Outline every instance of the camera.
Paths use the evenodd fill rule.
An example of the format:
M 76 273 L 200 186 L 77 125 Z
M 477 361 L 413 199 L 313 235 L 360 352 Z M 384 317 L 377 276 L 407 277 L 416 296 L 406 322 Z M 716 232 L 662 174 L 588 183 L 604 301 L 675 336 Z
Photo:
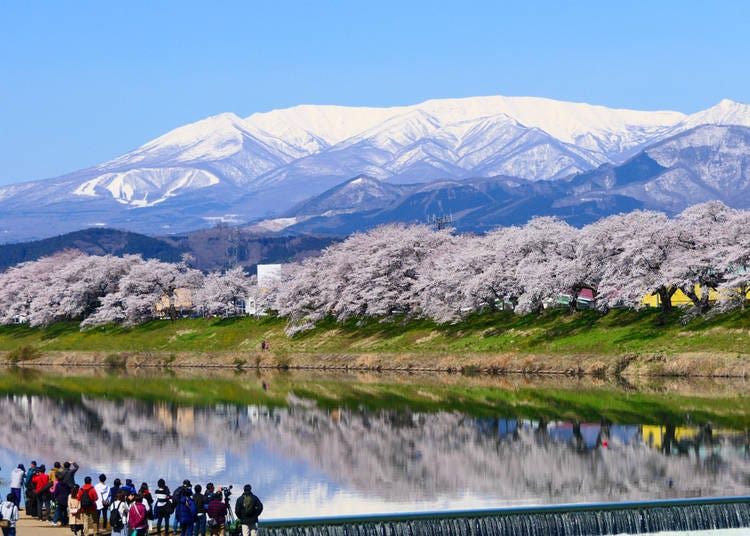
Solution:
M 231 493 L 232 495 L 232 485 L 227 485 L 229 486 L 223 486 L 222 488 L 222 492 L 224 497 L 224 501 L 228 504 L 229 504 Z

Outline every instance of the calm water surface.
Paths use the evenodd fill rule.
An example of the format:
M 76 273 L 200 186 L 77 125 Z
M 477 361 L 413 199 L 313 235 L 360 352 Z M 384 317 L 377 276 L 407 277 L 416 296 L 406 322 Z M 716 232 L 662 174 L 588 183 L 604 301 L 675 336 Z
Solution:
M 128 477 L 156 488 L 157 478 L 164 478 L 173 489 L 186 477 L 194 483 L 241 486 L 248 481 L 265 504 L 264 519 L 295 517 L 491 508 L 514 505 L 645 500 L 680 497 L 750 495 L 750 447 L 744 383 L 723 382 L 651 384 L 643 388 L 561 380 L 359 375 L 351 376 L 246 374 L 218 378 L 216 372 L 193 372 L 190 384 L 182 384 L 179 376 L 132 378 L 92 371 L 41 375 L 4 371 L 6 382 L 0 392 L 0 413 L 4 431 L 0 436 L 0 487 L 5 495 L 10 471 L 18 462 L 77 460 L 81 466 L 78 476 Z M 225 401 L 186 391 L 197 379 L 224 392 L 242 392 Z M 97 385 L 96 393 L 75 393 L 79 385 Z M 141 383 L 152 386 L 146 395 L 135 388 L 118 388 Z M 201 399 L 196 403 L 185 402 L 192 395 Z M 416 402 L 402 395 L 413 392 Z M 104 397 L 109 388 L 118 393 Z

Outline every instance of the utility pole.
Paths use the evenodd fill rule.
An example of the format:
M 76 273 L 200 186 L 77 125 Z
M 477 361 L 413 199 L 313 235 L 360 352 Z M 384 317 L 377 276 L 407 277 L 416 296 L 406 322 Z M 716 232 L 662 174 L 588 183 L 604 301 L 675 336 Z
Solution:
M 227 250 L 227 267 L 235 267 L 239 265 L 240 255 L 240 233 L 238 227 L 235 227 L 230 230 L 228 238 L 229 246 Z
M 428 220 L 428 224 L 433 225 L 437 231 L 442 230 L 452 226 L 453 222 L 452 214 L 447 215 L 439 216 L 432 215 Z

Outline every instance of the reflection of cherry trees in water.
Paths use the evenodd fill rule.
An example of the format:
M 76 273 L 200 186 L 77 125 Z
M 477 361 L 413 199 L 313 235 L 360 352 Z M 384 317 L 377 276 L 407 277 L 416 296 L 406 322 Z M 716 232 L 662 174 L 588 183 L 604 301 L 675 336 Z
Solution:
M 181 407 L 168 404 L 83 398 L 75 401 L 35 396 L 14 396 L 0 399 L 0 409 L 9 430 L 0 440 L 0 448 L 25 460 L 32 455 L 45 460 L 76 459 L 85 467 L 108 468 L 114 474 L 152 477 L 157 474 L 176 480 L 188 476 L 233 475 L 240 479 L 252 473 L 255 450 L 265 446 L 281 459 L 301 464 L 342 486 L 355 489 L 368 496 L 398 500 L 428 500 L 433 497 L 471 493 L 511 502 L 564 502 L 637 500 L 684 496 L 747 495 L 750 478 L 745 436 L 720 433 L 706 425 L 687 438 L 673 426 L 652 427 L 659 431 L 658 441 L 643 427 L 611 424 L 527 422 L 514 419 L 477 419 L 456 413 L 417 413 L 386 411 L 326 410 L 295 400 L 289 408 L 237 407 L 233 406 Z M 22 460 L 0 460 L 3 468 Z

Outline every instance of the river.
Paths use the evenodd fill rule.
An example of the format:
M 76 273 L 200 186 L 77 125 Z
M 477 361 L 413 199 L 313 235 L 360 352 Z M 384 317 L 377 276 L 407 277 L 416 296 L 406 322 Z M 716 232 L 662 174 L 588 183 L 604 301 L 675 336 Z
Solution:
M 97 370 L 5 370 L 0 385 L 0 412 L 3 430 L 0 440 L 0 487 L 5 495 L 10 471 L 18 463 L 76 460 L 80 465 L 78 476 L 106 474 L 110 485 L 115 477 L 148 483 L 153 490 L 161 477 L 173 488 L 187 478 L 194 484 L 232 485 L 236 496 L 247 482 L 265 503 L 264 519 L 379 513 L 458 510 L 566 503 L 635 501 L 666 498 L 750 495 L 750 417 L 744 382 L 708 382 L 652 381 L 644 387 L 565 378 L 467 377 L 463 376 L 293 373 L 245 373 L 212 370 L 113 372 Z

